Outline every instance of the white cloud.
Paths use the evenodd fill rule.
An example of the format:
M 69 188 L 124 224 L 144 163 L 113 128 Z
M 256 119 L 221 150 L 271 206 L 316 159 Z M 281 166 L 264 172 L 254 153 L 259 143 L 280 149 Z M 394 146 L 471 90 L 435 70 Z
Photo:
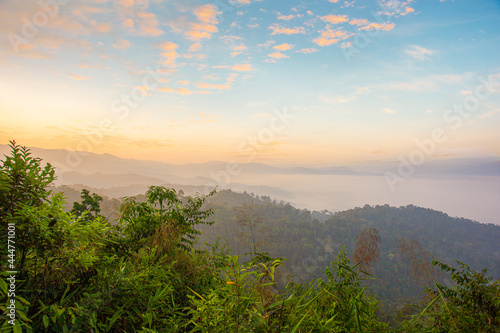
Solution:
M 404 52 L 411 57 L 416 60 L 421 61 L 428 60 L 430 55 L 434 55 L 435 51 L 427 49 L 417 45 L 411 45 L 405 49 Z

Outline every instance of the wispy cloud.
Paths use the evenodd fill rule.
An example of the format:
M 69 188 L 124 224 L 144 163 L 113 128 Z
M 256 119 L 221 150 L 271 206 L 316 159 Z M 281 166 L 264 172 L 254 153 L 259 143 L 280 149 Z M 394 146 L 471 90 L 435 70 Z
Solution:
M 116 49 L 125 49 L 129 48 L 131 44 L 130 43 L 128 40 L 120 39 L 118 39 L 114 45 L 113 43 L 113 47 Z
M 405 53 L 411 57 L 416 60 L 423 61 L 429 59 L 429 56 L 434 54 L 435 52 L 417 45 L 409 45 L 404 51 Z
M 300 52 L 306 54 L 317 52 L 319 51 L 318 49 L 314 48 L 303 48 L 295 52 Z
M 68 77 L 74 80 L 86 80 L 90 78 L 90 77 L 79 75 L 68 73 Z
M 392 30 L 395 26 L 395 24 L 393 23 L 371 23 L 367 25 L 360 28 L 358 29 L 361 30 L 377 30 L 388 31 Z

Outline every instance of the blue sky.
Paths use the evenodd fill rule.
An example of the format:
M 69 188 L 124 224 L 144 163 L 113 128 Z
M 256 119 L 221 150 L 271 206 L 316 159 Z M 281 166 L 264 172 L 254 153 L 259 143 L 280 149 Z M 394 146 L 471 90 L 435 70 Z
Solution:
M 499 156 L 500 83 L 500 3 L 496 1 L 359 1 L 286 1 L 280 0 L 194 1 L 128 0 L 59 1 L 55 0 L 21 2 L 8 0 L 0 2 L 0 113 L 0 144 L 14 138 L 22 145 L 110 153 L 124 157 L 160 160 L 176 163 L 228 160 L 259 161 L 275 164 L 330 165 L 361 161 L 393 159 L 410 154 L 416 147 L 415 141 L 430 139 L 435 129 L 441 129 L 447 134 L 428 158 Z M 277 113 L 290 115 L 282 124 Z M 460 113 L 454 105 L 468 109 Z

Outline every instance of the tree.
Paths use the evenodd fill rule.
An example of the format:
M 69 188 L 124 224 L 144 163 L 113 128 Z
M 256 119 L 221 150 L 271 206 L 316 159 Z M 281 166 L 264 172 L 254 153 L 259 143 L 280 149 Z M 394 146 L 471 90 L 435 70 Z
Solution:
M 208 196 L 213 195 L 215 191 L 206 196 L 184 197 L 180 195 L 173 189 L 160 186 L 151 186 L 146 193 L 146 202 L 137 202 L 134 197 L 125 198 L 124 202 L 120 209 L 121 215 L 119 220 L 123 226 L 125 235 L 129 241 L 129 244 L 136 250 L 142 246 L 148 238 L 152 237 L 159 229 L 167 227 L 170 231 L 171 235 L 179 238 L 178 246 L 185 249 L 192 248 L 197 236 L 201 232 L 195 228 L 198 225 L 210 225 L 214 222 L 205 220 L 213 213 L 211 209 L 203 210 L 203 206 Z
M 49 202 L 49 197 L 52 192 L 46 188 L 55 180 L 55 169 L 48 163 L 42 167 L 41 159 L 32 157 L 28 148 L 17 145 L 15 141 L 10 141 L 11 156 L 5 156 L 5 160 L 1 161 L 0 170 L 0 206 L 1 234 L 6 236 L 7 232 L 7 226 L 11 223 L 15 224 L 16 231 L 17 255 L 18 269 L 22 271 L 30 247 L 38 247 L 42 241 L 39 226 L 39 222 L 27 213 L 29 209 L 40 207 L 45 203 Z M 0 258 L 4 259 L 5 254 L 3 251 Z M 2 237 L 3 242 L 7 239 Z
M 90 194 L 87 189 L 82 189 L 81 194 L 81 199 L 82 199 L 81 203 L 75 202 L 73 203 L 73 207 L 71 211 L 77 217 L 83 216 L 84 220 L 89 221 L 93 220 L 98 217 L 101 210 L 100 203 L 103 199 L 102 197 L 95 193 Z M 84 215 L 85 212 L 88 212 L 88 214 Z

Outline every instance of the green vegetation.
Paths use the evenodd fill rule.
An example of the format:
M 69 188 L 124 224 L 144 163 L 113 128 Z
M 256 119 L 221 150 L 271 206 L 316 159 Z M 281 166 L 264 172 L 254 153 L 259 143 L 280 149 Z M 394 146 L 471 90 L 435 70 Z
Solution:
M 430 262 L 432 254 L 417 242 L 406 239 L 411 219 L 404 219 L 408 210 L 419 210 L 414 207 L 401 209 L 400 216 L 392 214 L 391 207 L 368 207 L 330 216 L 325 212 L 300 211 L 284 203 L 274 203 L 268 198 L 254 198 L 254 203 L 244 203 L 248 194 L 237 195 L 229 192 L 191 197 L 169 188 L 153 186 L 142 196 L 125 198 L 117 212 L 117 219 L 110 222 L 100 210 L 106 199 L 82 190 L 80 203 L 75 201 L 71 210 L 66 209 L 63 194 L 51 192 L 49 185 L 55 180 L 53 167 L 30 155 L 30 151 L 11 142 L 11 154 L 0 163 L 0 213 L 2 234 L 7 236 L 9 224 L 15 224 L 15 261 L 8 251 L 7 238 L 2 236 L 2 276 L 0 280 L 2 331 L 24 332 L 388 332 L 500 332 L 500 284 L 486 276 L 486 270 L 476 271 L 461 263 L 455 268 L 440 261 Z M 428 284 L 427 298 L 399 311 L 399 320 L 390 322 L 381 316 L 376 294 L 382 290 L 391 295 L 391 285 L 374 283 L 382 279 L 386 263 L 407 262 L 411 276 Z M 233 255 L 215 238 L 206 249 L 196 246 L 197 237 L 211 239 L 216 233 L 234 244 L 232 251 L 241 255 Z M 9 266 L 15 262 L 15 297 L 10 293 Z M 11 299 L 15 299 L 16 312 L 15 326 L 6 314 Z M 357 218 L 360 213 L 371 214 L 384 222 L 385 227 L 366 219 Z M 385 239 L 388 230 L 405 238 L 389 244 Z M 322 264 L 322 277 L 302 281 L 297 278 L 315 274 Z M 461 232 L 458 224 L 449 230 L 449 244 L 454 244 L 453 235 Z M 449 279 L 437 276 L 435 267 L 449 274 Z M 487 242 L 498 230 L 491 228 L 490 235 L 483 235 Z M 309 265 L 302 265 L 297 256 L 305 258 Z M 312 243 L 313 239 L 322 246 L 319 251 Z M 434 222 L 447 219 L 436 214 Z M 326 218 L 321 223 L 312 216 Z M 484 263 L 475 258 L 474 264 Z M 335 237 L 350 237 L 342 240 Z

